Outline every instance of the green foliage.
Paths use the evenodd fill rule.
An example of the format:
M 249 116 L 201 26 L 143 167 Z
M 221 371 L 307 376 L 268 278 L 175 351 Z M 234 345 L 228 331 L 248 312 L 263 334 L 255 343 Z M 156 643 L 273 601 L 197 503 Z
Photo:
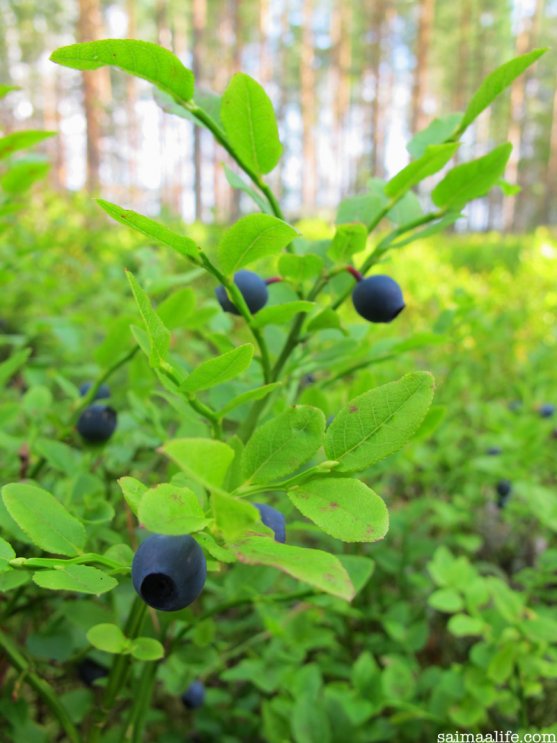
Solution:
M 42 198 L 44 236 L 25 207 L 42 166 L 5 159 L 0 267 L 6 313 L 0 346 L 2 493 L 0 504 L 0 591 L 5 597 L 0 638 L 11 668 L 4 675 L 10 704 L 0 704 L 0 718 L 20 740 L 88 739 L 179 740 L 193 719 L 176 714 L 180 695 L 195 678 L 207 684 L 207 704 L 195 712 L 195 734 L 204 739 L 275 741 L 422 741 L 455 726 L 480 731 L 501 724 L 539 730 L 551 723 L 543 708 L 557 676 L 553 586 L 557 555 L 549 545 L 556 529 L 552 428 L 534 412 L 555 394 L 553 370 L 555 293 L 554 243 L 547 234 L 525 242 L 489 236 L 431 239 L 458 218 L 467 203 L 501 184 L 511 145 L 498 145 L 486 156 L 449 169 L 431 193 L 434 212 L 412 190 L 450 163 L 465 127 L 538 56 L 538 51 L 507 64 L 486 80 L 464 113 L 443 117 L 415 136 L 408 148 L 413 160 L 387 183 L 371 178 L 365 193 L 345 199 L 339 206 L 336 226 L 290 225 L 263 176 L 277 165 L 281 152 L 272 102 L 248 75 L 236 74 L 221 97 L 193 94 L 193 76 L 169 51 L 145 42 L 110 40 L 65 46 L 51 57 L 60 64 L 90 71 L 107 64 L 153 82 L 171 111 L 208 129 L 244 175 L 228 170 L 229 184 L 250 194 L 260 212 L 243 216 L 231 227 L 167 224 L 101 200 L 102 210 L 130 231 L 108 229 L 83 202 Z M 206 556 L 209 578 L 196 604 L 178 612 L 150 612 L 132 590 L 129 568 L 145 530 L 168 535 L 191 534 Z M 409 298 L 409 309 L 391 326 L 364 324 L 347 303 L 359 271 L 364 275 L 386 259 Z M 120 426 L 102 449 L 88 449 L 74 432 L 77 418 L 107 381 Z M 269 280 L 269 303 L 253 317 L 232 278 L 247 265 Z M 74 686 L 75 667 L 89 654 L 110 669 L 91 691 Z M 287 543 L 279 542 L 255 505 L 272 505 L 286 520 Z M 516 487 L 507 506 L 498 509 L 492 491 L 501 478 L 511 478 Z M 221 313 L 213 295 L 221 284 L 241 315 Z M 4 144 L 6 153 L 44 140 L 46 133 L 32 133 Z M 511 413 L 506 403 L 521 398 L 525 410 Z M 501 457 L 484 454 L 492 442 L 501 443 Z M 418 368 L 434 370 L 439 387 L 433 408 L 433 375 Z M 87 397 L 80 397 L 79 385 L 94 381 Z M 393 250 L 414 241 L 412 252 Z

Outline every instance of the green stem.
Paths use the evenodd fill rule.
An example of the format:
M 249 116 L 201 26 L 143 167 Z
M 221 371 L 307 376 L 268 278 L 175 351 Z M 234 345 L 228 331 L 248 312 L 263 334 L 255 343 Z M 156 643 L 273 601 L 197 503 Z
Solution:
M 58 438 L 62 440 L 72 433 L 76 421 L 81 413 L 93 400 L 99 388 L 103 384 L 122 366 L 134 357 L 139 350 L 139 346 L 136 345 L 110 367 L 96 380 L 75 409 L 72 414 L 70 422 L 62 431 Z M 46 457 L 41 457 L 32 468 L 29 474 L 29 479 L 35 479 L 38 475 L 46 463 Z
M 0 643 L 13 667 L 20 671 L 24 679 L 41 697 L 57 719 L 68 741 L 72 743 L 81 743 L 81 738 L 65 707 L 60 701 L 51 685 L 32 671 L 29 663 L 19 650 L 17 646 L 9 636 L 0 629 Z
M 259 328 L 254 325 L 254 318 L 248 307 L 243 295 L 234 282 L 221 272 L 210 260 L 204 253 L 201 256 L 204 267 L 223 285 L 232 297 L 233 303 L 244 318 L 253 337 L 259 349 L 265 384 L 269 382 L 271 377 L 270 359 L 268 349 L 263 336 Z
M 143 731 L 145 723 L 145 719 L 149 710 L 158 667 L 158 662 L 145 662 L 143 666 L 138 686 L 134 693 L 134 700 L 130 712 L 129 717 L 122 736 L 123 741 L 132 741 L 132 743 L 141 743 L 143 739 Z
M 120 572 L 129 572 L 130 568 L 123 565 L 101 555 L 94 553 L 87 553 L 77 557 L 65 559 L 63 558 L 15 558 L 9 561 L 10 566 L 14 568 L 26 569 L 45 568 L 54 568 L 59 565 L 72 564 L 85 564 L 96 563 Z
M 125 654 L 115 656 L 108 678 L 101 704 L 97 709 L 89 737 L 89 743 L 99 743 L 109 715 L 120 692 L 124 688 L 131 661 L 130 655 Z M 146 611 L 147 605 L 137 596 L 133 603 L 123 632 L 129 639 L 133 639 L 139 635 Z
M 256 172 L 251 169 L 236 153 L 228 142 L 225 134 L 215 121 L 200 107 L 194 101 L 180 102 L 190 113 L 212 133 L 215 138 L 250 179 L 253 183 L 265 196 L 269 204 L 274 215 L 278 218 L 284 220 L 284 215 L 276 198 L 269 187 Z

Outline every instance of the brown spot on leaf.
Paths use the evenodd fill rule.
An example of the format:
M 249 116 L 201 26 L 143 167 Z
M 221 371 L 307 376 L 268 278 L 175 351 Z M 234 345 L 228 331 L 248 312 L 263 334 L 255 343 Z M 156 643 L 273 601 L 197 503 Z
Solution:
M 349 411 L 351 413 L 353 413 L 358 412 L 359 408 L 357 406 L 351 405 L 350 404 Z

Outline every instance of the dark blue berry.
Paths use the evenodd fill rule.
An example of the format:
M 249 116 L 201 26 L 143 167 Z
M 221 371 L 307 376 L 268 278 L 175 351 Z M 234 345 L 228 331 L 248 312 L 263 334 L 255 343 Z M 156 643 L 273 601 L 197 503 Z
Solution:
M 106 384 L 101 384 L 96 393 L 93 400 L 105 399 L 111 396 L 110 388 Z M 92 386 L 93 382 L 87 382 L 82 384 L 79 388 L 79 392 L 82 397 L 86 395 Z
M 132 582 L 136 591 L 147 604 L 160 611 L 178 611 L 190 605 L 201 594 L 206 578 L 206 561 L 202 550 L 193 537 L 186 535 L 175 536 L 154 534 L 146 538 L 135 553 L 132 565 Z
M 555 412 L 555 406 L 552 404 L 543 404 L 539 409 L 539 413 L 540 417 L 545 418 L 549 418 L 553 416 Z
M 111 437 L 115 430 L 117 425 L 117 414 L 115 410 L 109 406 L 99 405 L 92 405 L 84 410 L 81 414 L 77 422 L 77 429 L 80 435 L 87 441 L 91 443 L 102 443 L 106 441 Z
M 285 518 L 279 511 L 268 505 L 259 503 L 252 504 L 259 510 L 261 517 L 261 521 L 274 532 L 276 542 L 286 543 L 286 529 Z
M 266 282 L 256 273 L 246 270 L 240 270 L 234 274 L 234 282 L 240 291 L 251 313 L 254 314 L 265 306 L 268 300 L 268 291 Z M 216 288 L 215 293 L 218 301 L 224 311 L 237 315 L 241 314 L 234 304 L 229 300 L 225 289 L 222 285 Z
M 103 665 L 90 658 L 85 658 L 77 665 L 77 672 L 78 676 L 83 683 L 89 687 L 93 685 L 96 680 L 108 676 L 108 669 Z
M 486 450 L 486 454 L 490 456 L 497 456 L 501 454 L 502 454 L 502 449 L 499 447 L 490 447 Z
M 354 288 L 352 295 L 353 305 L 357 312 L 368 321 L 376 323 L 388 323 L 395 319 L 405 307 L 403 296 L 399 285 L 391 277 L 384 275 L 374 275 L 358 282 Z
M 195 709 L 200 707 L 203 705 L 205 697 L 205 685 L 200 681 L 193 681 L 188 687 L 186 691 L 182 694 L 181 699 L 185 707 L 189 709 Z

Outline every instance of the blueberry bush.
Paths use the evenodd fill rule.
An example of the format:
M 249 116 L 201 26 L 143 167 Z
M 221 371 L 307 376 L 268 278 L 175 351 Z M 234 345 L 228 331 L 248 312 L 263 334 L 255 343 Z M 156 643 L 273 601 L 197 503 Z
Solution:
M 255 210 L 231 226 L 166 224 L 99 198 L 97 205 L 126 231 L 101 222 L 80 196 L 62 201 L 31 186 L 49 170 L 46 162 L 11 155 L 52 135 L 47 132 L 19 132 L 0 139 L 3 162 L 0 245 L 2 308 L 0 564 L 2 673 L 6 693 L 0 701 L 0 720 L 7 740 L 22 741 L 208 741 L 418 741 L 455 726 L 480 730 L 503 724 L 522 729 L 550 729 L 545 694 L 557 705 L 557 626 L 552 613 L 556 552 L 549 544 L 557 522 L 552 493 L 555 440 L 551 419 L 556 391 L 548 360 L 555 348 L 553 275 L 543 259 L 554 248 L 548 236 L 538 235 L 527 245 L 482 245 L 438 236 L 461 218 L 465 204 L 501 186 L 511 145 L 499 144 L 479 159 L 450 166 L 471 123 L 544 52 L 538 49 L 508 62 L 487 77 L 463 113 L 438 119 L 409 142 L 410 163 L 386 183 L 373 177 L 366 191 L 340 203 L 335 228 L 318 223 L 289 224 L 264 177 L 277 166 L 282 151 L 271 100 L 256 81 L 242 72 L 234 76 L 221 96 L 196 94 L 193 73 L 163 47 L 133 40 L 108 40 L 64 46 L 51 55 L 54 63 L 89 72 L 106 64 L 151 82 L 161 108 L 207 129 L 236 163 L 228 182 L 249 197 Z M 415 189 L 432 175 L 437 179 L 425 211 Z

